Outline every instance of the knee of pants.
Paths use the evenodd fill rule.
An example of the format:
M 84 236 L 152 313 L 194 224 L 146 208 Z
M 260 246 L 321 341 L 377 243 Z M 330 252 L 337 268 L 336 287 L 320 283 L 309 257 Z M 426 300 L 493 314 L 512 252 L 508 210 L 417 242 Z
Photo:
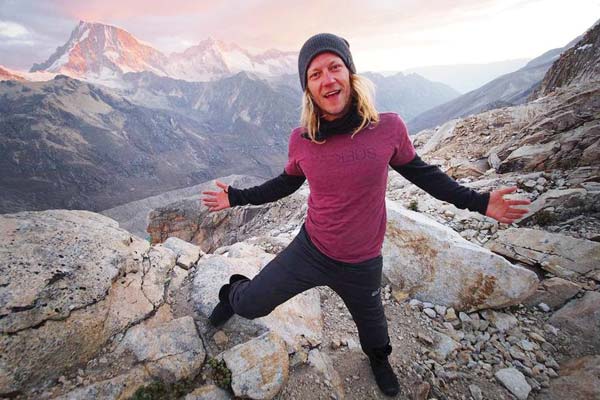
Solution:
M 265 307 L 260 307 L 254 304 L 247 302 L 246 303 L 242 303 L 231 305 L 235 313 L 236 314 L 247 319 L 254 319 L 262 317 L 267 315 L 271 312 L 273 308 Z

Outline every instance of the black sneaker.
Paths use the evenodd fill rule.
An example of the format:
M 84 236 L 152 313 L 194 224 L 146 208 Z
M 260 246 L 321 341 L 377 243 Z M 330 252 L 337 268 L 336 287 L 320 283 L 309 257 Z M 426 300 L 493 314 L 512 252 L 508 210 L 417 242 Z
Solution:
M 229 320 L 234 314 L 234 311 L 230 304 L 228 297 L 229 294 L 230 284 L 225 284 L 227 285 L 222 286 L 219 292 L 219 303 L 215 307 L 209 317 L 210 324 L 214 327 L 219 327 Z
M 229 301 L 229 293 L 231 286 L 234 282 L 240 281 L 249 280 L 248 278 L 242 275 L 238 274 L 233 274 L 230 278 L 229 284 L 223 285 L 220 290 L 218 295 L 219 299 L 219 303 L 215 307 L 209 317 L 210 324 L 214 327 L 219 327 L 225 323 L 234 315 L 234 311 Z
M 370 363 L 377 385 L 384 394 L 388 396 L 396 396 L 400 390 L 399 382 L 388 360 L 388 355 L 391 354 L 391 347 L 389 344 L 381 348 L 372 349 L 366 352 L 369 358 Z

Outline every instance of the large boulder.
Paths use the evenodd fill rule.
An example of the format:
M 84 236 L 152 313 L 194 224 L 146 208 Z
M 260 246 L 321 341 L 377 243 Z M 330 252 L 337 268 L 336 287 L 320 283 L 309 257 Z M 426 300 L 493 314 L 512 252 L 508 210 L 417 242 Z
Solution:
M 289 361 L 285 343 L 278 335 L 272 332 L 268 332 L 247 342 L 236 346 L 228 350 L 221 355 L 231 373 L 231 385 L 235 396 L 254 399 L 272 399 L 283 387 L 287 381 L 289 373 Z
M 567 393 L 570 400 L 577 400 L 600 399 L 600 355 L 587 356 L 571 360 L 561 365 L 559 378 L 551 380 L 549 388 L 542 390 L 538 398 L 545 400 L 561 400 L 565 399 Z
M 257 331 L 257 327 L 262 327 L 262 330 L 272 330 L 282 337 L 291 349 L 297 349 L 308 342 L 314 345 L 321 342 L 323 329 L 319 294 L 315 288 L 294 297 L 276 308 L 267 316 L 250 321 L 235 315 L 225 326 L 225 330 L 244 331 Z M 207 317 L 218 302 L 218 293 L 222 285 L 228 282 L 231 275 L 240 274 L 252 278 L 273 258 L 273 254 L 268 254 L 256 246 L 243 243 L 238 243 L 230 248 L 228 256 L 218 255 L 208 255 L 199 260 L 196 273 L 193 282 L 193 290 L 192 299 L 198 311 Z
M 600 292 L 587 292 L 582 298 L 573 300 L 554 313 L 549 320 L 549 323 L 559 328 L 570 336 L 577 339 L 577 346 L 581 349 L 584 354 L 591 352 L 596 351 L 600 348 Z
M 557 275 L 587 274 L 592 271 L 600 269 L 600 243 L 584 239 L 578 239 L 566 235 L 525 228 L 510 228 L 498 232 L 498 237 L 485 245 L 495 252 L 530 265 L 539 265 L 543 268 Z
M 0 216 L 0 345 L 2 352 L 0 363 L 0 395 L 26 393 L 36 387 L 49 383 L 76 366 L 85 364 L 114 336 L 151 315 L 164 300 L 164 285 L 175 263 L 175 255 L 167 249 L 149 250 L 149 244 L 119 228 L 116 222 L 101 215 L 85 211 L 52 210 L 41 212 L 26 212 Z
M 454 231 L 418 213 L 407 210 L 393 202 L 388 202 L 388 219 L 387 232 L 383 247 L 384 273 L 392 284 L 420 300 L 453 307 L 458 310 L 473 310 L 507 306 L 517 304 L 532 294 L 537 287 L 538 279 L 534 273 L 524 268 L 512 264 L 486 249 L 467 241 Z

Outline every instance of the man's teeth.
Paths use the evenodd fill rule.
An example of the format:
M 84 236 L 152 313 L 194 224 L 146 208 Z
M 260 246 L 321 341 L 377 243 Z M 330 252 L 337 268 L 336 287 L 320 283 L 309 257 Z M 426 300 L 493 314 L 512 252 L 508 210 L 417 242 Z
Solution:
M 325 97 L 328 97 L 332 95 L 338 94 L 340 91 L 341 90 L 337 90 L 335 91 L 329 92 L 325 94 Z

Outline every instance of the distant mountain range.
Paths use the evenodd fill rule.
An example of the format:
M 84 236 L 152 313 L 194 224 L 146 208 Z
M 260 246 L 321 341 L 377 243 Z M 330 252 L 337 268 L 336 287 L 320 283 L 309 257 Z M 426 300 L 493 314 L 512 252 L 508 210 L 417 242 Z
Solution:
M 539 85 L 547 71 L 563 52 L 571 47 L 581 39 L 580 35 L 564 47 L 550 50 L 532 60 L 519 70 L 500 76 L 483 86 L 426 111 L 408 121 L 409 130 L 413 133 L 417 133 L 421 130 L 438 126 L 445 122 L 455 118 L 460 118 L 492 109 L 521 104 L 528 98 Z
M 505 74 L 513 72 L 525 66 L 530 59 L 516 59 L 482 64 L 463 64 L 447 65 L 427 66 L 411 68 L 403 71 L 406 74 L 415 73 L 433 82 L 442 82 L 463 94 L 478 88 L 498 77 Z
M 158 50 L 142 42 L 125 30 L 109 25 L 81 21 L 72 32 L 68 41 L 54 52 L 46 62 L 33 65 L 30 72 L 43 71 L 56 73 L 96 82 L 108 84 L 117 80 L 122 75 L 129 72 L 152 72 L 158 75 L 191 81 L 208 81 L 232 75 L 242 71 L 251 72 L 264 77 L 280 75 L 296 69 L 297 53 L 280 51 L 272 49 L 258 54 L 253 54 L 234 44 L 228 44 L 210 38 L 180 53 L 174 53 L 167 56 Z

